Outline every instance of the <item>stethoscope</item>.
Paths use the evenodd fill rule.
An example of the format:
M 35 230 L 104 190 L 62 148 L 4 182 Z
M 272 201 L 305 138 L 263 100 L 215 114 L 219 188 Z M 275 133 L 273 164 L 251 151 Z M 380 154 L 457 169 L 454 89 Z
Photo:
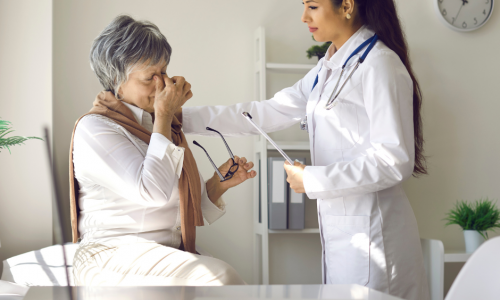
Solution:
M 359 66 L 359 65 L 363 63 L 367 56 L 374 46 L 378 39 L 377 33 L 370 38 L 364 42 L 352 52 L 343 65 L 342 70 L 335 87 L 332 92 L 325 105 L 325 109 L 329 110 L 336 105 L 335 101 L 347 82 L 352 76 Z M 354 67 L 337 92 L 341 80 L 345 70 L 345 68 L 351 58 L 360 52 L 364 48 L 368 46 Z M 301 122 L 301 130 L 307 130 L 307 115 Z M 319 72 L 316 77 L 311 91 L 314 89 L 318 82 L 319 76 Z

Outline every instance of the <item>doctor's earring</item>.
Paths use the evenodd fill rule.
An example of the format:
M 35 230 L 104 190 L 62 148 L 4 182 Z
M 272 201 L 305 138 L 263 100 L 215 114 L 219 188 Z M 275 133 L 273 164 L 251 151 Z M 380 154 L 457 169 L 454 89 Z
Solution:
M 346 17 L 348 20 L 351 19 L 351 15 L 348 13 L 346 16 Z

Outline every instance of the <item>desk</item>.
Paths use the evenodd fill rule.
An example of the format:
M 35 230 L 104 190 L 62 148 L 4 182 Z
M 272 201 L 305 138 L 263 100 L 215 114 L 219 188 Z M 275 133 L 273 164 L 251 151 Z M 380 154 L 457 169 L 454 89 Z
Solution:
M 159 287 L 73 287 L 73 291 L 76 295 L 76 299 L 109 300 L 113 299 L 128 300 L 154 300 L 158 299 L 181 300 L 201 300 L 230 299 L 244 300 L 267 299 L 345 299 L 382 300 L 402 300 L 398 298 L 358 285 L 248 285 L 244 286 L 193 287 L 190 286 L 182 287 L 163 286 Z M 67 300 L 67 287 L 31 287 L 24 299 L 25 300 Z
M 471 257 L 472 253 L 466 253 L 466 252 L 462 250 L 460 251 L 445 251 L 444 257 L 444 261 L 445 263 L 452 262 L 465 262 Z

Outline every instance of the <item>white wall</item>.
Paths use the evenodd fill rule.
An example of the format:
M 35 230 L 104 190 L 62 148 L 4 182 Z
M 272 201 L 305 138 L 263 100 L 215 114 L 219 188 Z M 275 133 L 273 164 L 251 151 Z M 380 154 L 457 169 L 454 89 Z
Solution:
M 426 152 L 429 157 L 429 176 L 425 176 L 420 179 L 412 179 L 406 183 L 405 187 L 419 222 L 419 229 L 422 237 L 441 239 L 447 248 L 454 249 L 464 248 L 463 236 L 458 226 L 453 226 L 443 229 L 445 223 L 441 220 L 456 200 L 465 199 L 473 200 L 481 197 L 500 198 L 500 186 L 497 182 L 498 178 L 500 143 L 498 132 L 500 121 L 497 113 L 500 106 L 498 94 L 500 61 L 497 56 L 500 45 L 500 15 L 497 7 L 488 23 L 479 30 L 468 33 L 461 33 L 453 31 L 444 26 L 437 17 L 431 0 L 422 2 L 400 0 L 400 13 L 406 29 L 413 65 L 419 79 L 424 96 L 424 120 L 426 147 Z
M 405 188 L 417 218 L 421 237 L 443 240 L 445 249 L 465 249 L 462 231 L 457 225 L 444 228 L 443 218 L 456 201 L 461 199 L 472 200 L 487 196 L 496 199 L 500 199 L 500 186 L 498 182 L 500 143 L 498 132 L 500 125 L 498 114 L 500 107 L 498 88 L 500 84 L 498 50 L 500 46 L 500 17 L 498 4 L 488 24 L 476 31 L 467 33 L 460 33 L 449 29 L 441 23 L 434 9 L 432 0 L 418 1 L 398 0 L 399 11 L 405 27 L 413 65 L 421 85 L 424 97 L 424 134 L 426 142 L 425 148 L 429 159 L 429 175 L 418 179 L 413 178 L 405 183 Z M 456 266 L 448 265 L 445 276 L 449 277 L 457 272 Z
M 39 0 L 35 1 L 23 0 L 18 1 L 0 0 L 0 117 L 13 123 L 14 135 L 43 137 L 42 126 L 52 125 L 52 0 Z M 30 140 L 23 145 L 11 148 L 12 154 L 7 150 L 0 152 L 0 238 L 2 245 L 0 249 L 0 262 L 7 258 L 24 252 L 41 248 L 52 244 L 52 226 L 51 189 L 45 144 L 38 140 Z M 0 263 L 0 275 L 2 266 Z
M 92 101 L 101 88 L 88 63 L 88 54 L 92 40 L 117 14 L 126 13 L 140 19 L 147 19 L 158 25 L 173 47 L 172 62 L 168 69 L 169 75 L 183 75 L 193 84 L 194 96 L 187 106 L 200 105 L 230 104 L 253 99 L 253 35 L 255 27 L 266 26 L 269 62 L 312 63 L 305 56 L 305 51 L 312 43 L 307 27 L 299 21 L 302 7 L 301 1 L 273 0 L 232 1 L 227 0 L 197 1 L 193 0 L 175 1 L 76 1 L 54 0 L 54 120 L 56 148 L 61 175 L 67 173 L 67 152 L 72 128 L 76 119 L 90 109 Z M 421 237 L 442 239 L 447 249 L 464 247 L 461 231 L 455 226 L 444 228 L 443 216 L 457 199 L 473 199 L 483 196 L 498 198 L 500 194 L 496 173 L 500 166 L 498 156 L 500 144 L 497 132 L 500 124 L 496 112 L 500 107 L 496 95 L 500 80 L 497 72 L 500 62 L 495 55 L 500 43 L 500 21 L 497 7 L 488 25 L 473 33 L 458 33 L 450 30 L 439 22 L 431 0 L 419 1 L 397 0 L 401 17 L 405 27 L 414 67 L 424 95 L 424 130 L 430 175 L 407 181 L 405 187 L 418 220 Z M 224 259 L 234 266 L 247 282 L 252 283 L 252 185 L 247 183 L 226 193 L 228 214 L 212 226 L 200 229 L 198 242 L 217 257 Z M 220 141 L 206 138 L 196 138 L 213 155 L 216 162 L 221 163 L 226 159 L 226 152 Z M 236 155 L 251 156 L 252 139 L 227 139 Z M 210 177 L 212 170 L 203 153 L 193 148 L 201 173 Z M 273 76 L 268 89 L 269 94 L 288 82 Z M 282 283 L 283 277 L 272 272 L 272 280 Z M 62 178 L 66 188 L 64 195 L 68 195 L 67 178 Z M 281 244 L 285 238 L 278 238 L 272 243 Z

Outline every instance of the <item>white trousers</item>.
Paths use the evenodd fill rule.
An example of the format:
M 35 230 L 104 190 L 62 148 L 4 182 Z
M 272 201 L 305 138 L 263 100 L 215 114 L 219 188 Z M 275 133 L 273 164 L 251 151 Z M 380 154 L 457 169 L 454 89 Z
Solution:
M 94 286 L 139 286 L 194 285 L 198 286 L 211 285 L 239 285 L 246 284 L 240 277 L 233 267 L 223 261 L 215 258 L 193 254 L 151 242 L 144 242 L 113 246 L 89 243 L 80 246 L 76 252 L 73 263 L 73 269 L 75 285 Z

